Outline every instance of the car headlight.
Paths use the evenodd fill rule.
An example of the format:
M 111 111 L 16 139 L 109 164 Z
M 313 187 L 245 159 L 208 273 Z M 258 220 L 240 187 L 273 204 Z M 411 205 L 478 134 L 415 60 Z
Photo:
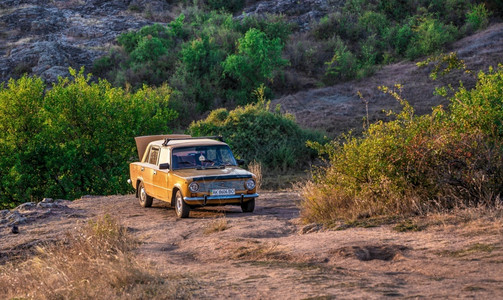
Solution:
M 193 193 L 197 192 L 198 190 L 199 192 L 199 188 L 200 188 L 198 183 L 196 182 L 191 182 L 188 187 L 189 187 L 189 190 Z
M 252 190 L 254 189 L 256 185 L 255 180 L 251 179 L 249 179 L 245 182 L 245 186 L 248 190 Z

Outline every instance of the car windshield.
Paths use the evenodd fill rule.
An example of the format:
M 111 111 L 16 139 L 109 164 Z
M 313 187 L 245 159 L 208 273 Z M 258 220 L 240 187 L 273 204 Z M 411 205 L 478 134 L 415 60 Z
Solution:
M 225 166 L 236 166 L 237 164 L 235 159 L 229 147 L 224 145 L 217 145 L 215 146 L 202 146 L 188 147 L 174 148 L 172 152 L 172 167 L 174 170 L 195 168 L 199 169 L 218 168 L 225 168 Z

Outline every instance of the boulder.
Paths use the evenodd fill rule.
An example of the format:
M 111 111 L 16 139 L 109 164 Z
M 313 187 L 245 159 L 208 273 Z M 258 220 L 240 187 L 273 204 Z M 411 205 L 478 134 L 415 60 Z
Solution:
M 36 204 L 33 202 L 28 202 L 24 203 L 20 205 L 16 208 L 16 210 L 23 211 L 30 210 L 36 207 Z

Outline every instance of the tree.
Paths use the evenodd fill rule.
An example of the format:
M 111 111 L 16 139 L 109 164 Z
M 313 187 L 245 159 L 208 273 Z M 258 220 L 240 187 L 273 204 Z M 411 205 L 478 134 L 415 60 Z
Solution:
M 248 97 L 251 92 L 267 81 L 271 81 L 275 75 L 274 72 L 278 70 L 283 66 L 287 64 L 286 60 L 282 59 L 281 54 L 283 46 L 279 38 L 269 39 L 265 33 L 257 29 L 253 28 L 246 32 L 245 36 L 238 40 L 238 53 L 229 55 L 223 63 L 224 74 L 236 80 L 238 89 L 245 93 L 241 94 L 238 100 L 243 101 L 243 97 Z

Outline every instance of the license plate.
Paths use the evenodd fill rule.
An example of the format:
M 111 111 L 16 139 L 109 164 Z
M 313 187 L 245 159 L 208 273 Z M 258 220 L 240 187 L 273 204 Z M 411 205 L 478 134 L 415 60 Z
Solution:
M 211 195 L 215 196 L 230 195 L 234 195 L 235 193 L 235 189 L 215 189 L 211 190 Z

